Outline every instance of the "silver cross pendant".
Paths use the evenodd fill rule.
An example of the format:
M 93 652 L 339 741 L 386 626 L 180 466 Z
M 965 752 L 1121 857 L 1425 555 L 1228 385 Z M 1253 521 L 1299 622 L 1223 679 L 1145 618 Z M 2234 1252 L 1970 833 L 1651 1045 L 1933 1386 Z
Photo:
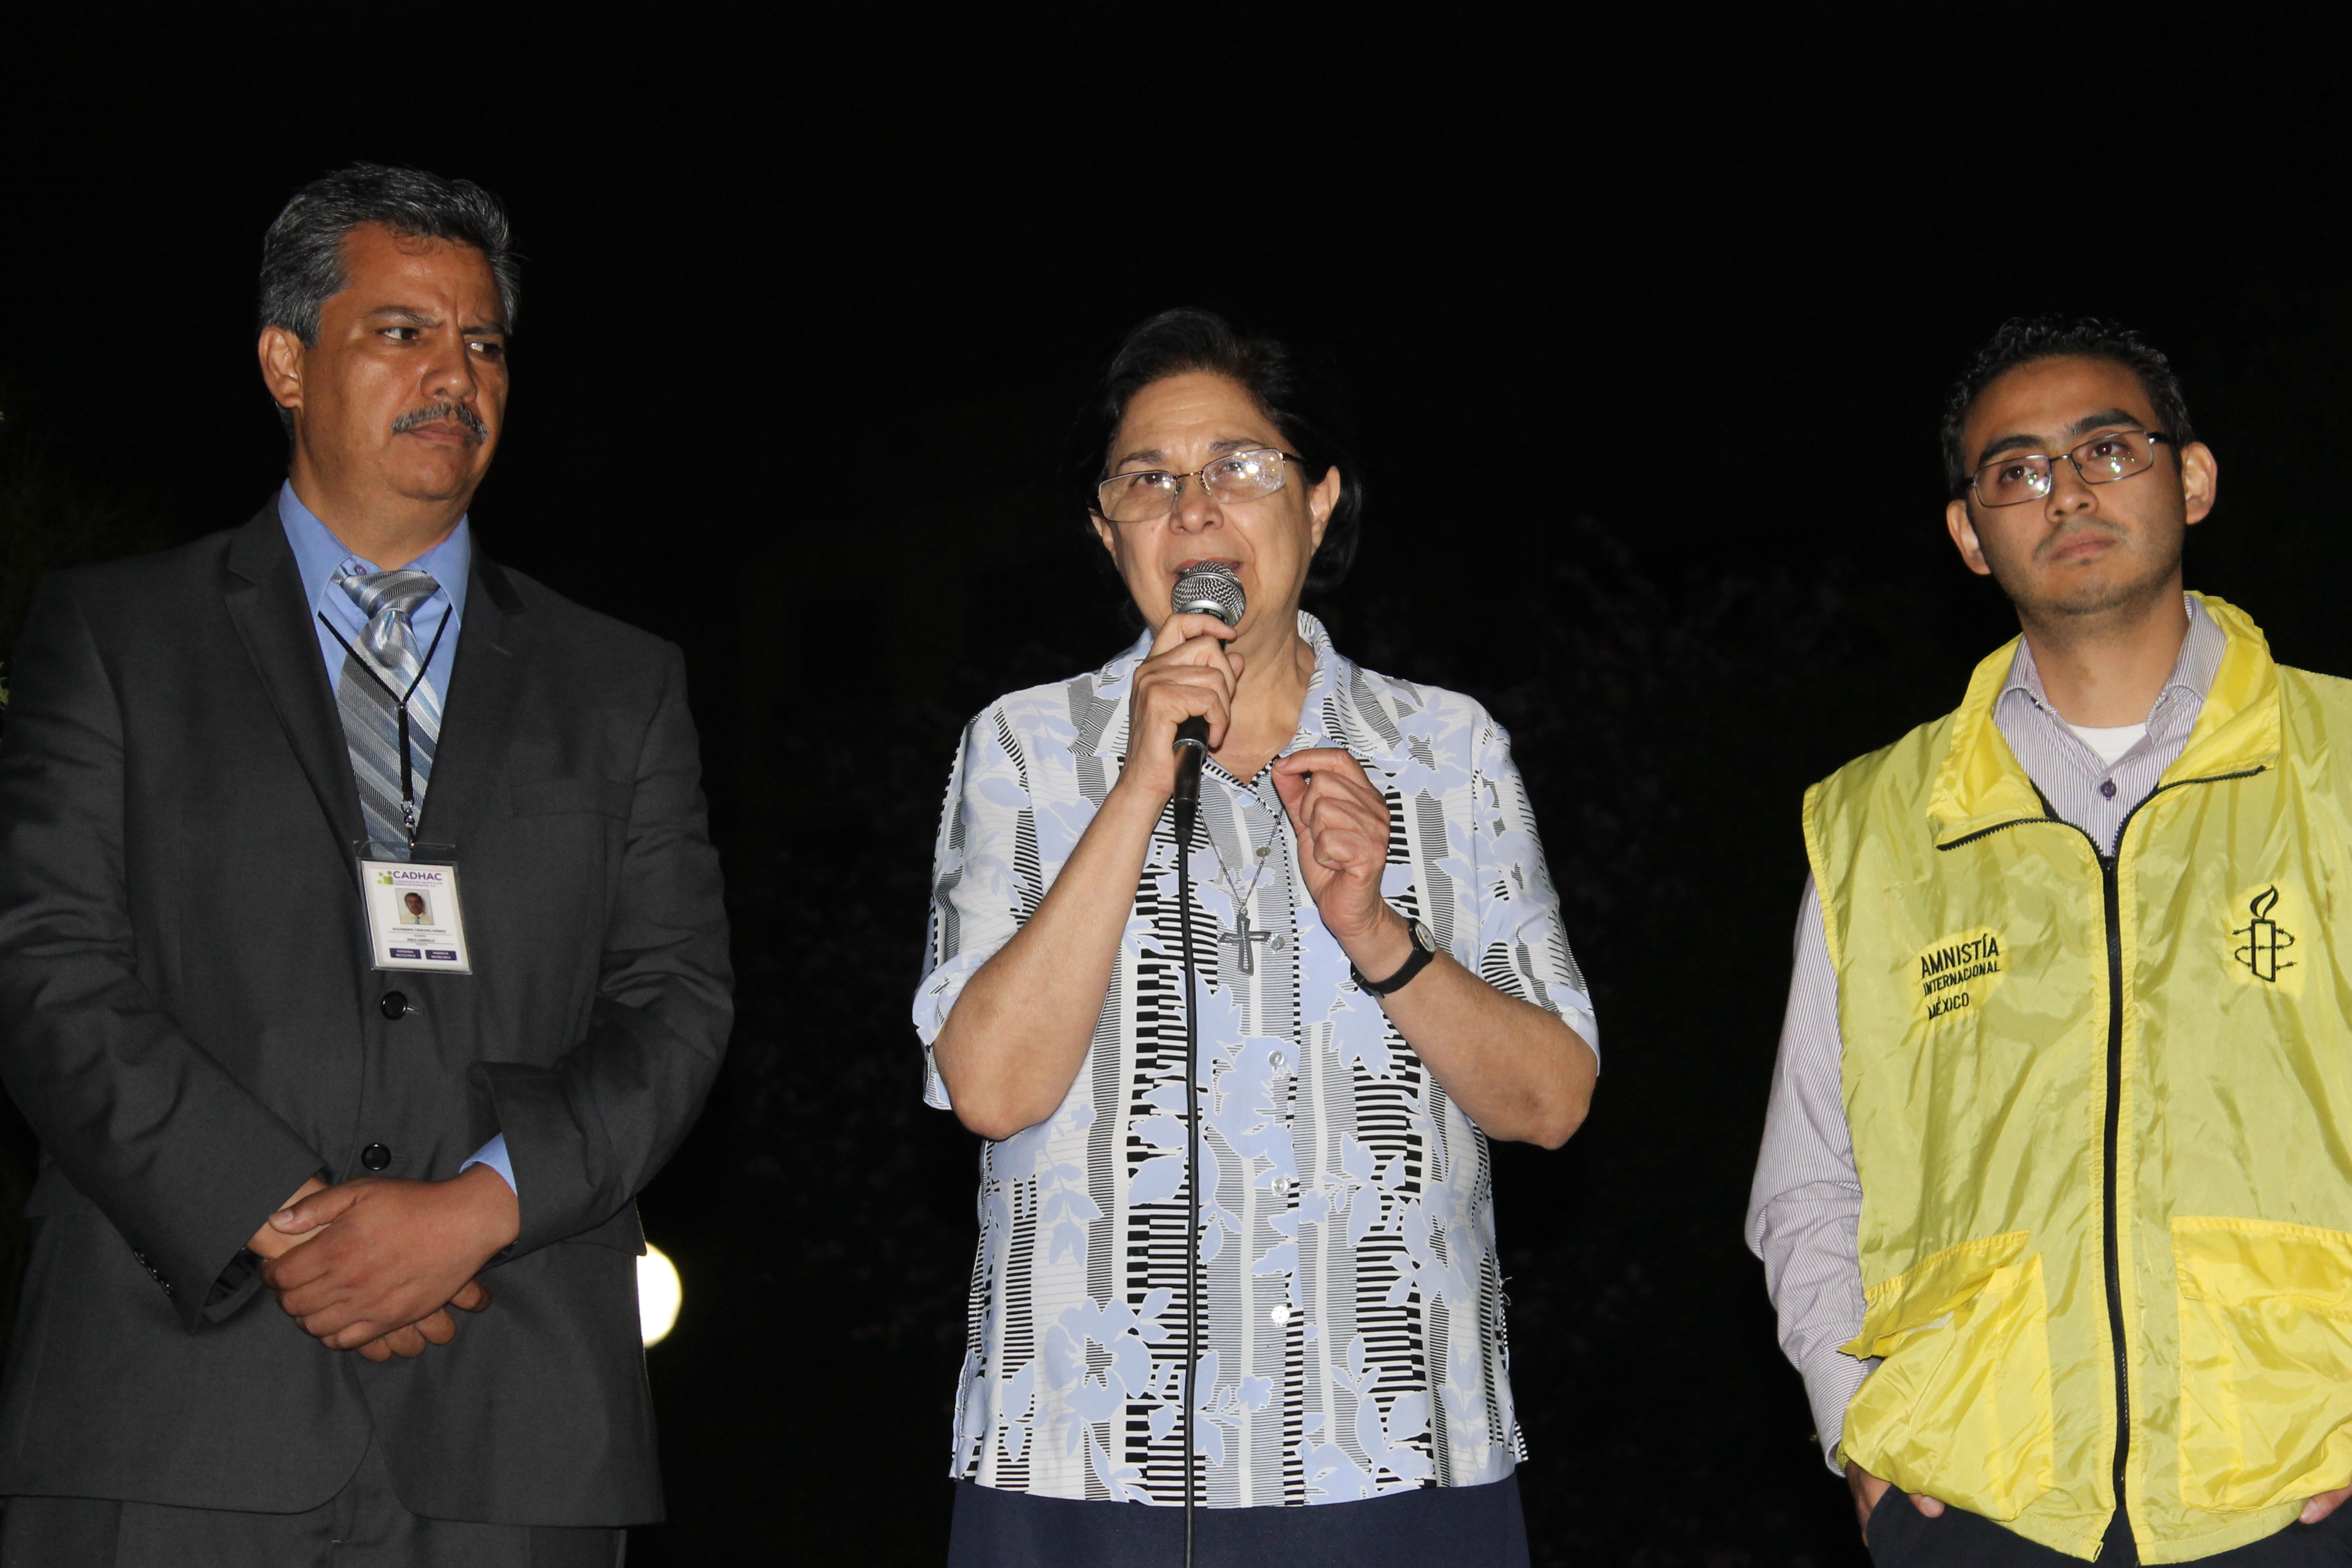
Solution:
M 1252 931 L 1247 908 L 1242 907 L 1236 909 L 1234 931 L 1219 933 L 1220 943 L 1234 943 L 1237 948 L 1237 971 L 1244 975 L 1253 975 L 1255 972 L 1255 954 L 1253 943 L 1272 941 L 1273 933 L 1264 931 Z

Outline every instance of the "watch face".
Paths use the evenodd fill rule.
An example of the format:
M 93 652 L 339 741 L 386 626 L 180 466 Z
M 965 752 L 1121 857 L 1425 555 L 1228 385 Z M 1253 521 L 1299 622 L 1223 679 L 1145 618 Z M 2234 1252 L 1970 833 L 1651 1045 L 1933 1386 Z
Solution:
M 1412 922 L 1412 932 L 1416 942 L 1424 951 L 1433 952 L 1437 951 L 1437 943 L 1433 931 L 1423 921 L 1416 920 Z

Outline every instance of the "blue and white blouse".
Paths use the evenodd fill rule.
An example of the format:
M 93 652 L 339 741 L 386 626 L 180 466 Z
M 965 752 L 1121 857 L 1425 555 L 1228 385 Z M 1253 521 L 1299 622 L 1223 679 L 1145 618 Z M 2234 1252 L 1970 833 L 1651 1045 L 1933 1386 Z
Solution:
M 1244 782 L 1208 764 L 1192 861 L 1204 1143 L 1202 1338 L 1196 1429 L 1210 1506 L 1304 1505 L 1503 1479 L 1525 1454 L 1511 1393 L 1486 1142 L 1351 975 L 1299 877 L 1296 841 L 1268 772 Z M 1180 1409 L 1185 1315 L 1184 1037 L 1172 824 L 1164 815 L 1141 874 L 1093 1045 L 1063 1104 L 1049 1120 L 982 1151 L 981 1226 L 950 1473 L 985 1486 L 1063 1498 L 1181 1503 Z M 1387 797 L 1392 824 L 1385 896 L 1474 973 L 1563 1018 L 1589 1043 L 1598 1035 L 1504 730 L 1472 700 L 1365 671 L 1335 652 L 1320 622 L 1299 616 L 1317 668 L 1289 751 L 1336 745 L 1351 752 Z M 928 959 L 912 1013 L 927 1058 L 927 1102 L 950 1103 L 929 1052 L 965 983 L 1034 913 L 1117 776 L 1127 744 L 1129 676 L 1149 652 L 1149 636 L 1097 672 L 1005 696 L 971 722 L 951 775 L 939 838 Z M 1236 961 L 1236 895 L 1253 930 L 1251 973 Z

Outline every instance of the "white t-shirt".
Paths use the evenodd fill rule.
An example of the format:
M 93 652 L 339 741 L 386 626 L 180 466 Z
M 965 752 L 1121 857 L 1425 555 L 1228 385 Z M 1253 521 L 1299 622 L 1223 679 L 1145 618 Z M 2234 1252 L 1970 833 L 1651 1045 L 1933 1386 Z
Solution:
M 2147 727 L 2145 722 L 2105 728 L 2094 728 L 2068 722 L 2066 727 L 2094 751 L 2105 763 L 2112 765 L 2145 736 Z

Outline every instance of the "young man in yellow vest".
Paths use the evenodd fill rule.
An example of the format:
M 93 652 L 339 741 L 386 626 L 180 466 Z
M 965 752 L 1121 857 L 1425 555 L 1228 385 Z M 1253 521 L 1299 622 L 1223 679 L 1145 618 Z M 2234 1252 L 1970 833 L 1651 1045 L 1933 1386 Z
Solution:
M 2004 325 L 1954 390 L 1944 424 L 1950 535 L 1969 570 L 1993 577 L 2015 605 L 2024 636 L 1979 664 L 1958 710 L 1843 769 L 1807 794 L 1803 821 L 1811 866 L 1789 1011 L 1748 1226 L 1832 1463 L 1847 1476 L 1872 1552 L 1881 1564 L 2352 1563 L 2352 683 L 2279 666 L 2243 611 L 2182 589 L 2183 537 L 2213 506 L 2218 466 L 2194 435 L 2171 367 L 2137 335 L 2098 321 L 2043 319 Z

